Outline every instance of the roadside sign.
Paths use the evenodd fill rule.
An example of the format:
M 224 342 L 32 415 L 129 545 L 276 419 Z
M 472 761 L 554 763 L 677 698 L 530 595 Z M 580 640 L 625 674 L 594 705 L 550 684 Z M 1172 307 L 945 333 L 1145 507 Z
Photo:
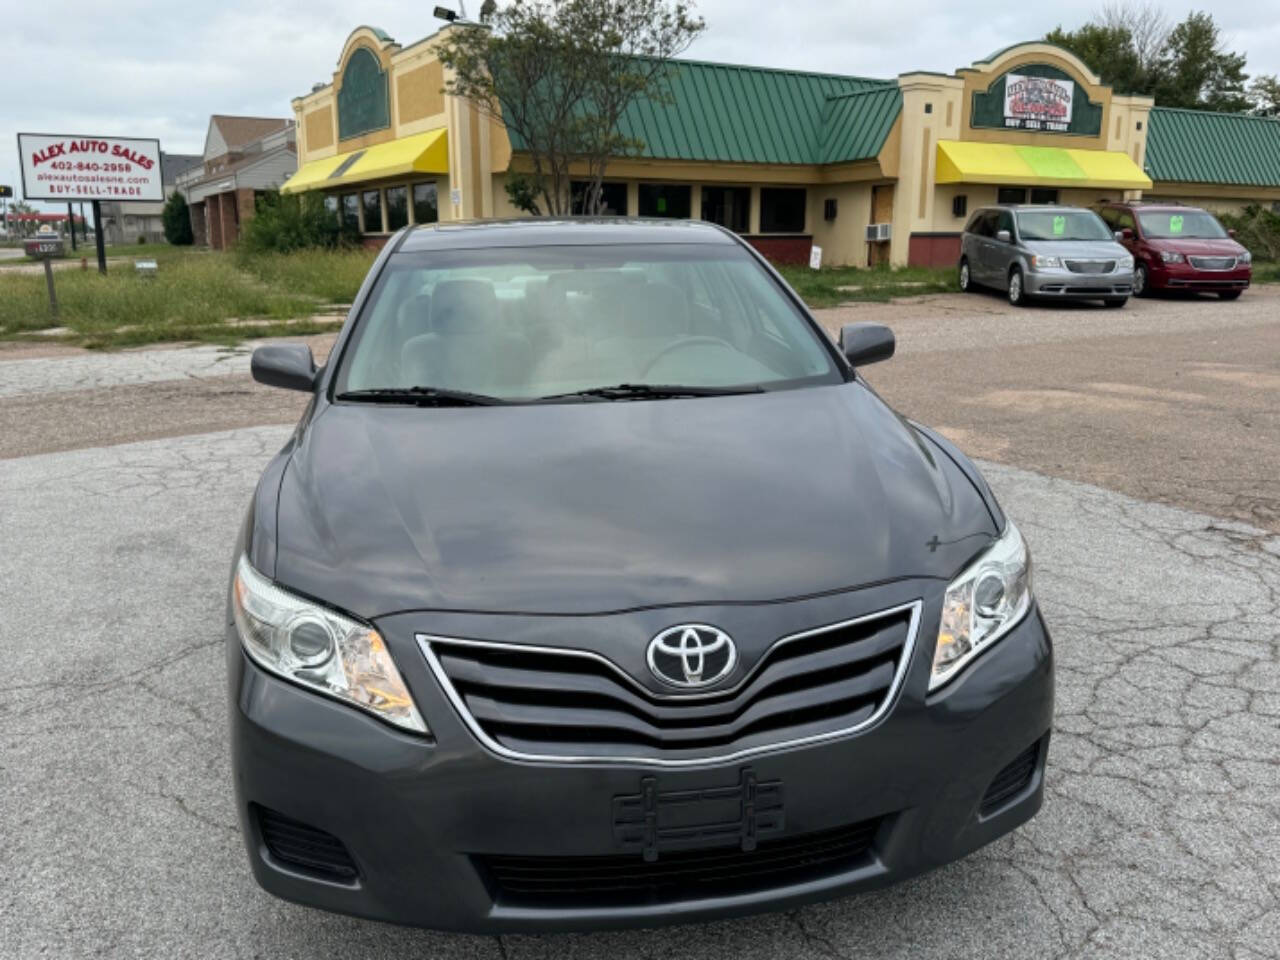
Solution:
M 810 268 L 817 271 L 821 268 L 823 252 L 822 248 L 817 245 L 813 245 L 810 252 L 809 263 Z
M 18 133 L 18 144 L 23 193 L 28 200 L 98 200 L 163 202 L 164 198 L 160 159 L 160 142 L 154 139 Z

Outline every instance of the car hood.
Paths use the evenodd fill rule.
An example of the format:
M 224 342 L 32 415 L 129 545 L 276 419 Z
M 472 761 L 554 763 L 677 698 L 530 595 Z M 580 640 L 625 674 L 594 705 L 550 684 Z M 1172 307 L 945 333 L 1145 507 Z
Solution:
M 1024 242 L 1024 246 L 1033 253 L 1042 256 L 1054 256 L 1069 259 L 1119 259 L 1130 255 L 1124 247 L 1115 241 L 1063 241 L 1037 240 Z
M 1245 252 L 1245 248 L 1235 240 L 1230 238 L 1161 238 L 1148 241 L 1149 245 L 1157 251 L 1162 250 L 1174 251 L 1187 255 L 1222 256 L 1237 257 Z
M 907 577 L 951 577 L 997 533 L 991 511 L 956 463 L 886 406 L 867 386 L 857 382 L 762 394 L 692 399 L 458 408 L 425 408 L 346 404 L 324 407 L 302 434 L 280 484 L 275 577 L 281 584 L 367 618 L 408 609 L 563 614 L 612 612 L 643 607 L 795 598 Z

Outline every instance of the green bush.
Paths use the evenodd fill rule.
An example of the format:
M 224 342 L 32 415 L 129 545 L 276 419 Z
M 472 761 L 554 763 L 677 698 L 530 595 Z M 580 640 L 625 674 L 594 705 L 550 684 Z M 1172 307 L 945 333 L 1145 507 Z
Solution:
M 237 249 L 246 256 L 270 252 L 280 253 L 312 248 L 333 249 L 354 244 L 359 236 L 341 225 L 335 212 L 326 208 L 322 197 L 314 192 L 286 195 L 273 191 L 259 196 L 254 217 L 243 225 Z
M 192 245 L 194 241 L 188 206 L 182 194 L 175 191 L 166 202 L 162 213 L 163 231 L 168 244 L 178 246 Z
M 1280 214 L 1256 204 L 1247 205 L 1239 214 L 1220 214 L 1219 218 L 1225 227 L 1236 231 L 1236 239 L 1252 253 L 1255 260 L 1270 262 L 1280 261 Z

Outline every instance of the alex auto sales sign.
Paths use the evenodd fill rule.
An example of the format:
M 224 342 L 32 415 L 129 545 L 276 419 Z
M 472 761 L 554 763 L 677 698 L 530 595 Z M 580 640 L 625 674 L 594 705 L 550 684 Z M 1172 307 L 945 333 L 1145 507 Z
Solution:
M 28 199 L 66 201 L 80 200 L 161 201 L 165 200 L 162 182 L 159 141 L 154 139 L 32 134 L 19 133 L 18 142 L 24 196 Z
M 1004 112 L 1005 126 L 1009 128 L 1066 132 L 1071 121 L 1074 86 L 1073 81 L 1023 75 L 1011 73 L 1006 75 Z

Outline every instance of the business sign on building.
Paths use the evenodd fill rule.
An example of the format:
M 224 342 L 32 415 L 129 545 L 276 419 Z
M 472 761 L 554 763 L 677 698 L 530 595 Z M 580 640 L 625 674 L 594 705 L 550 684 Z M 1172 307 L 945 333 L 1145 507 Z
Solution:
M 24 197 L 30 200 L 72 201 L 76 200 L 161 201 L 165 199 L 162 181 L 159 140 L 153 139 L 123 138 L 19 133 L 18 144 Z
M 1010 73 L 1005 76 L 1004 107 L 1004 121 L 1007 128 L 1067 132 L 1071 123 L 1074 89 L 1074 82 L 1067 80 Z

